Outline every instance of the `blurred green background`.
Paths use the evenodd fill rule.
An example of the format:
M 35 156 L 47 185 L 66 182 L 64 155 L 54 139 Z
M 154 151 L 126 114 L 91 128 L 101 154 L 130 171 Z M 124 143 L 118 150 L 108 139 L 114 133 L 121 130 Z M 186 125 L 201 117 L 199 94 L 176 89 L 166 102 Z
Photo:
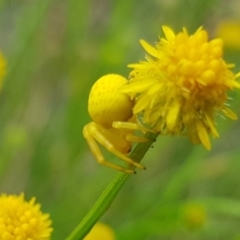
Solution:
M 90 121 L 87 111 L 88 93 L 93 83 L 101 76 L 108 73 L 117 73 L 128 77 L 130 70 L 125 66 L 143 59 L 145 54 L 138 41 L 142 38 L 151 43 L 157 42 L 157 37 L 161 32 L 161 25 L 168 25 L 178 32 L 185 26 L 191 34 L 202 24 L 213 38 L 220 24 L 227 20 L 240 21 L 240 3 L 236 0 L 153 0 L 124 0 L 120 1 L 98 0 L 1 0 L 0 5 L 0 48 L 8 63 L 8 71 L 0 97 L 0 192 L 12 194 L 25 193 L 27 200 L 35 195 L 42 206 L 42 210 L 51 214 L 54 230 L 52 240 L 64 239 L 84 216 L 116 173 L 115 171 L 98 165 L 90 152 L 82 134 L 82 127 Z M 164 239 L 179 240 L 212 239 L 240 239 L 240 158 L 239 146 L 240 126 L 239 122 L 220 118 L 217 119 L 220 138 L 212 141 L 212 150 L 208 152 L 201 146 L 195 146 L 183 137 L 160 137 L 144 158 L 143 164 L 147 166 L 147 171 L 140 171 L 129 179 L 108 211 L 101 220 L 109 224 L 115 230 L 118 240 L 151 240 Z M 240 50 L 225 48 L 225 61 L 237 63 L 234 72 L 240 71 Z M 240 101 L 239 91 L 230 94 L 235 100 L 230 102 L 233 110 L 240 115 L 239 105 Z M 111 155 L 106 153 L 107 158 L 112 159 Z

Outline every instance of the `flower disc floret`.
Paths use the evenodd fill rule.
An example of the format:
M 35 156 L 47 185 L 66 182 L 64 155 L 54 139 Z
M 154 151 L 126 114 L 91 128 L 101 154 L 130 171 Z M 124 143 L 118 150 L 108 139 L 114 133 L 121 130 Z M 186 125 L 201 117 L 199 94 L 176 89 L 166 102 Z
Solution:
M 130 83 L 122 88 L 122 92 L 128 93 L 133 98 L 135 98 L 134 114 L 141 115 L 142 122 L 162 134 L 176 134 L 186 135 L 195 143 L 201 143 L 209 150 L 211 146 L 208 135 L 210 134 L 214 137 L 218 137 L 219 135 L 216 129 L 215 118 L 217 112 L 232 119 L 237 119 L 237 117 L 227 106 L 226 102 L 228 99 L 227 92 L 235 88 L 240 88 L 240 84 L 236 80 L 240 75 L 240 73 L 234 74 L 230 69 L 234 66 L 226 63 L 222 58 L 223 50 L 223 42 L 220 38 L 209 41 L 207 32 L 200 27 L 193 35 L 189 35 L 185 27 L 180 33 L 176 34 L 169 28 L 164 25 L 163 30 L 165 38 L 160 38 L 157 44 L 153 47 L 144 40 L 139 41 L 148 54 L 145 61 L 135 64 L 130 64 L 129 67 L 133 69 L 130 74 Z
M 50 239 L 50 236 L 53 229 L 50 227 L 51 221 L 49 218 L 49 214 L 43 214 L 40 210 L 40 204 L 35 203 L 35 198 L 32 198 L 29 202 L 25 201 L 23 193 L 19 196 L 2 194 L 0 197 L 0 240 L 46 240 Z

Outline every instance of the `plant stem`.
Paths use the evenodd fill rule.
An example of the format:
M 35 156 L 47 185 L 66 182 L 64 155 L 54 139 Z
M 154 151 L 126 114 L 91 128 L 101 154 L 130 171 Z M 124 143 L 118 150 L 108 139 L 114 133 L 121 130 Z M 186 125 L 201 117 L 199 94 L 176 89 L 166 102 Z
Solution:
M 108 209 L 123 185 L 130 176 L 130 174 L 119 172 L 112 180 L 103 192 L 99 198 L 89 212 L 85 217 L 66 239 L 67 240 L 80 240 L 84 238 L 95 224 L 102 216 Z M 159 134 L 147 133 L 146 136 L 149 140 L 148 142 L 138 143 L 130 155 L 130 158 L 137 162 L 141 161 L 147 151 L 155 140 L 158 135 Z

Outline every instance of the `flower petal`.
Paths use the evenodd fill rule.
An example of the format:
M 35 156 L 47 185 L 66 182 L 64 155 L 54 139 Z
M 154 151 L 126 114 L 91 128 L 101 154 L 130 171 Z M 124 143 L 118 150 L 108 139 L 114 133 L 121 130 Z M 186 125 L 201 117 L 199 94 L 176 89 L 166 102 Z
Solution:
M 166 118 L 166 122 L 167 126 L 170 131 L 174 131 L 174 129 L 176 126 L 179 115 L 180 109 L 181 106 L 179 104 L 175 104 L 175 106 L 171 106 L 170 110 L 169 110 L 167 115 Z
M 206 149 L 209 150 L 211 149 L 211 145 L 209 139 L 208 134 L 206 130 L 201 121 L 196 121 L 196 124 L 195 124 L 198 136 L 200 140 Z
M 173 31 L 168 27 L 166 26 L 162 26 L 162 29 L 167 40 L 171 42 L 172 41 L 175 39 L 175 35 Z
M 141 45 L 147 53 L 148 53 L 152 56 L 158 58 L 159 58 L 159 56 L 158 51 L 144 40 L 140 40 L 140 43 Z

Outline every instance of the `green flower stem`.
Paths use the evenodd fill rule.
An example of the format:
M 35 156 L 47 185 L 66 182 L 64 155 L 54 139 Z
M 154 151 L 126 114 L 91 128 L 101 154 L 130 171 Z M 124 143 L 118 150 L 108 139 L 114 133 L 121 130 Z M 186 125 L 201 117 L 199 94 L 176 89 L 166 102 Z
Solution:
M 79 224 L 65 240 L 80 240 L 84 238 L 95 224 L 102 216 L 108 209 L 115 198 L 117 194 L 126 181 L 131 175 L 123 172 L 119 172 L 112 180 L 105 190 L 103 192 L 92 208 L 82 221 Z M 130 158 L 139 163 L 159 134 L 147 133 L 146 136 L 149 140 L 148 142 L 138 143 L 130 155 Z

